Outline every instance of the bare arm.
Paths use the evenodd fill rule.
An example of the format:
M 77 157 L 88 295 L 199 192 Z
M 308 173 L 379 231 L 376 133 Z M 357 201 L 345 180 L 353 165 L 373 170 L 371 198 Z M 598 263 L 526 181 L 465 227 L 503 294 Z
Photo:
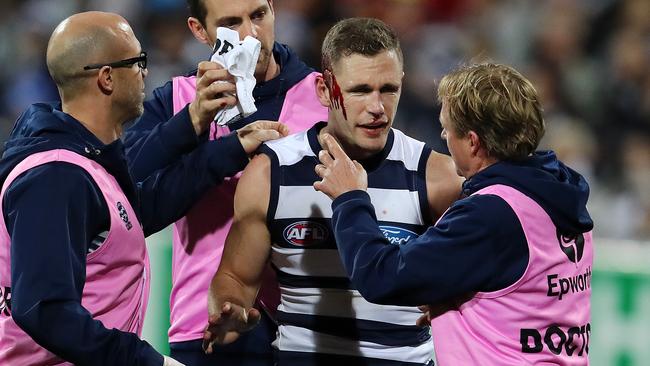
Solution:
M 227 344 L 235 341 L 240 333 L 251 329 L 258 323 L 260 315 L 258 310 L 252 307 L 262 281 L 262 276 L 270 253 L 271 243 L 270 234 L 266 224 L 266 215 L 269 202 L 270 188 L 270 159 L 265 155 L 257 155 L 245 169 L 237 187 L 234 200 L 234 220 L 226 240 L 223 257 L 219 268 L 211 282 L 208 300 L 209 322 L 204 339 L 205 352 L 211 353 L 211 343 Z
M 433 151 L 428 159 L 426 173 L 427 193 L 429 205 L 434 222 L 438 220 L 442 215 L 450 206 L 454 202 L 459 199 L 464 178 L 460 177 L 456 172 L 455 164 L 449 156 Z

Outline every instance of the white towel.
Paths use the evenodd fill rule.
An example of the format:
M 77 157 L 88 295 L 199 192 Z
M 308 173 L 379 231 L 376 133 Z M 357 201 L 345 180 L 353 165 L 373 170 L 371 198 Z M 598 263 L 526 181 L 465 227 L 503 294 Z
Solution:
M 260 42 L 255 38 L 248 36 L 240 43 L 238 32 L 232 30 L 224 27 L 217 27 L 217 39 L 211 61 L 218 63 L 228 70 L 230 74 L 234 76 L 236 84 L 237 99 L 238 103 L 234 106 L 223 109 L 218 112 L 215 117 L 215 122 L 219 125 L 225 125 L 246 117 L 257 111 L 254 101 L 253 94 L 253 90 L 256 84 L 254 73 L 259 55 L 261 46 Z

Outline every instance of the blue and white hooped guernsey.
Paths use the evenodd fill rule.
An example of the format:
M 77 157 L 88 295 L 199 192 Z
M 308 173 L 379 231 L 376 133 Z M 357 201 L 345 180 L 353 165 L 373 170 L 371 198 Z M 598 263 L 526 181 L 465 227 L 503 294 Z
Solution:
M 428 328 L 414 325 L 421 313 L 416 307 L 388 306 L 369 303 L 353 288 L 340 261 L 331 227 L 331 199 L 321 192 L 315 191 L 312 185 L 318 178 L 314 171 L 320 146 L 317 136 L 326 123 L 320 122 L 307 131 L 268 143 L 261 150 L 271 158 L 271 192 L 267 218 L 272 240 L 272 264 L 277 273 L 281 291 L 281 303 L 278 308 L 277 318 L 279 325 L 278 336 L 274 344 L 278 349 L 279 365 L 305 365 L 339 361 L 344 365 L 356 360 L 362 365 L 425 365 L 431 361 L 433 346 Z M 404 135 L 401 131 L 394 129 L 390 132 L 386 146 L 380 154 L 362 163 L 368 172 L 368 192 L 375 207 L 380 227 L 392 245 L 400 245 L 424 232 L 431 219 L 427 201 L 425 168 L 431 149 L 421 142 Z

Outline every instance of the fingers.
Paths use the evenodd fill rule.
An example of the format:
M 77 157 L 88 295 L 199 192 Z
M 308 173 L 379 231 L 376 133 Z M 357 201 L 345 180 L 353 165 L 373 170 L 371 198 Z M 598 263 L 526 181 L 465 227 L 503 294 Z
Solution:
M 278 132 L 282 136 L 287 136 L 290 132 L 289 128 L 286 124 L 279 122 L 275 121 L 263 120 L 259 120 L 252 123 L 241 129 L 254 130 L 274 130 Z
M 313 188 L 317 191 L 321 191 L 322 186 L 322 182 L 320 181 L 315 181 L 313 184 Z
M 216 114 L 218 110 L 220 110 L 228 106 L 236 105 L 237 101 L 236 97 L 230 96 L 223 96 L 216 99 L 202 101 L 201 106 L 205 113 L 211 116 L 210 120 L 212 120 Z
M 278 130 L 283 137 L 286 136 L 288 136 L 290 134 L 290 130 L 288 126 L 285 124 L 283 124 L 281 123 Z
M 224 69 L 211 69 L 206 71 L 200 78 L 197 78 L 196 85 L 196 91 L 198 96 L 203 99 L 216 99 L 226 97 L 236 97 L 236 86 L 234 77 Z
M 207 71 L 214 70 L 221 70 L 225 69 L 219 64 L 215 62 L 209 61 L 202 61 L 198 64 L 197 69 L 197 73 L 196 75 L 197 79 L 202 77 Z
M 209 323 L 203 334 L 203 339 L 202 348 L 206 354 L 211 354 L 213 350 L 213 344 L 217 337 L 217 333 L 213 329 L 217 324 L 218 320 L 211 316 L 209 320 Z M 221 318 L 217 316 L 216 318 Z
M 233 77 L 224 69 L 219 64 L 207 62 L 209 63 L 202 62 L 197 73 L 196 90 L 196 95 L 189 108 L 190 118 L 197 135 L 201 134 L 208 128 L 210 123 L 214 118 L 218 111 L 229 106 L 233 106 L 237 103 L 236 94 L 236 88 Z
M 260 141 L 260 142 L 264 142 L 282 137 L 282 136 L 278 131 L 274 130 L 259 130 L 261 131 L 256 131 L 255 134 L 256 139 Z
M 334 161 L 334 160 L 328 151 L 325 150 L 321 150 L 318 155 L 318 157 L 320 161 L 324 167 L 328 167 L 332 165 Z
M 252 308 L 248 310 L 246 318 L 247 319 L 247 323 L 245 327 L 244 331 L 247 331 L 251 329 L 257 325 L 261 318 L 261 313 L 256 308 Z
M 336 159 L 344 159 L 348 158 L 348 157 L 343 150 L 336 140 L 329 134 L 325 133 L 323 136 L 323 140 L 326 146 L 325 146 L 331 155 Z
M 288 127 L 282 123 L 271 121 L 257 121 L 238 130 L 237 129 L 237 134 L 243 147 L 247 154 L 251 154 L 259 147 L 261 143 L 271 140 L 277 139 L 287 135 L 289 131 Z
M 428 313 L 425 313 L 425 314 L 419 317 L 416 321 L 416 325 L 421 327 L 430 326 L 431 321 Z
M 430 306 L 428 305 L 421 305 L 417 308 L 424 314 L 418 318 L 415 324 L 422 327 L 426 326 L 430 326 L 431 320 Z
M 317 164 L 315 167 L 315 171 L 318 176 L 322 178 L 324 178 L 327 170 L 326 166 L 322 164 Z
M 200 93 L 203 98 L 208 99 L 214 99 L 227 97 L 231 97 L 236 98 L 236 86 L 234 83 L 221 81 L 217 81 L 210 84 L 197 91 L 197 93 Z
M 206 354 L 211 354 L 213 350 L 212 333 L 206 330 L 204 333 L 204 337 L 202 345 L 202 348 Z

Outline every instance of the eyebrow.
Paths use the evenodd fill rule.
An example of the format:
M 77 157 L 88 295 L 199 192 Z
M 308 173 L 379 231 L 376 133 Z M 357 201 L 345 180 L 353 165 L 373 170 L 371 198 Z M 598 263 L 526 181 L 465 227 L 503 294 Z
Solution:
M 371 92 L 373 89 L 370 85 L 366 84 L 357 84 L 359 85 L 354 85 L 346 89 L 346 92 L 350 92 L 352 93 L 356 92 L 363 93 Z M 399 90 L 400 86 L 395 84 L 389 83 L 388 83 L 381 86 L 380 91 L 381 93 L 386 92 L 395 92 Z
M 242 17 L 238 16 L 228 16 L 220 18 L 219 17 L 216 21 L 216 25 L 223 24 L 236 24 L 241 22 L 242 21 Z M 270 9 L 269 8 L 268 4 L 264 4 L 249 13 L 249 16 L 262 11 L 267 11 Z

